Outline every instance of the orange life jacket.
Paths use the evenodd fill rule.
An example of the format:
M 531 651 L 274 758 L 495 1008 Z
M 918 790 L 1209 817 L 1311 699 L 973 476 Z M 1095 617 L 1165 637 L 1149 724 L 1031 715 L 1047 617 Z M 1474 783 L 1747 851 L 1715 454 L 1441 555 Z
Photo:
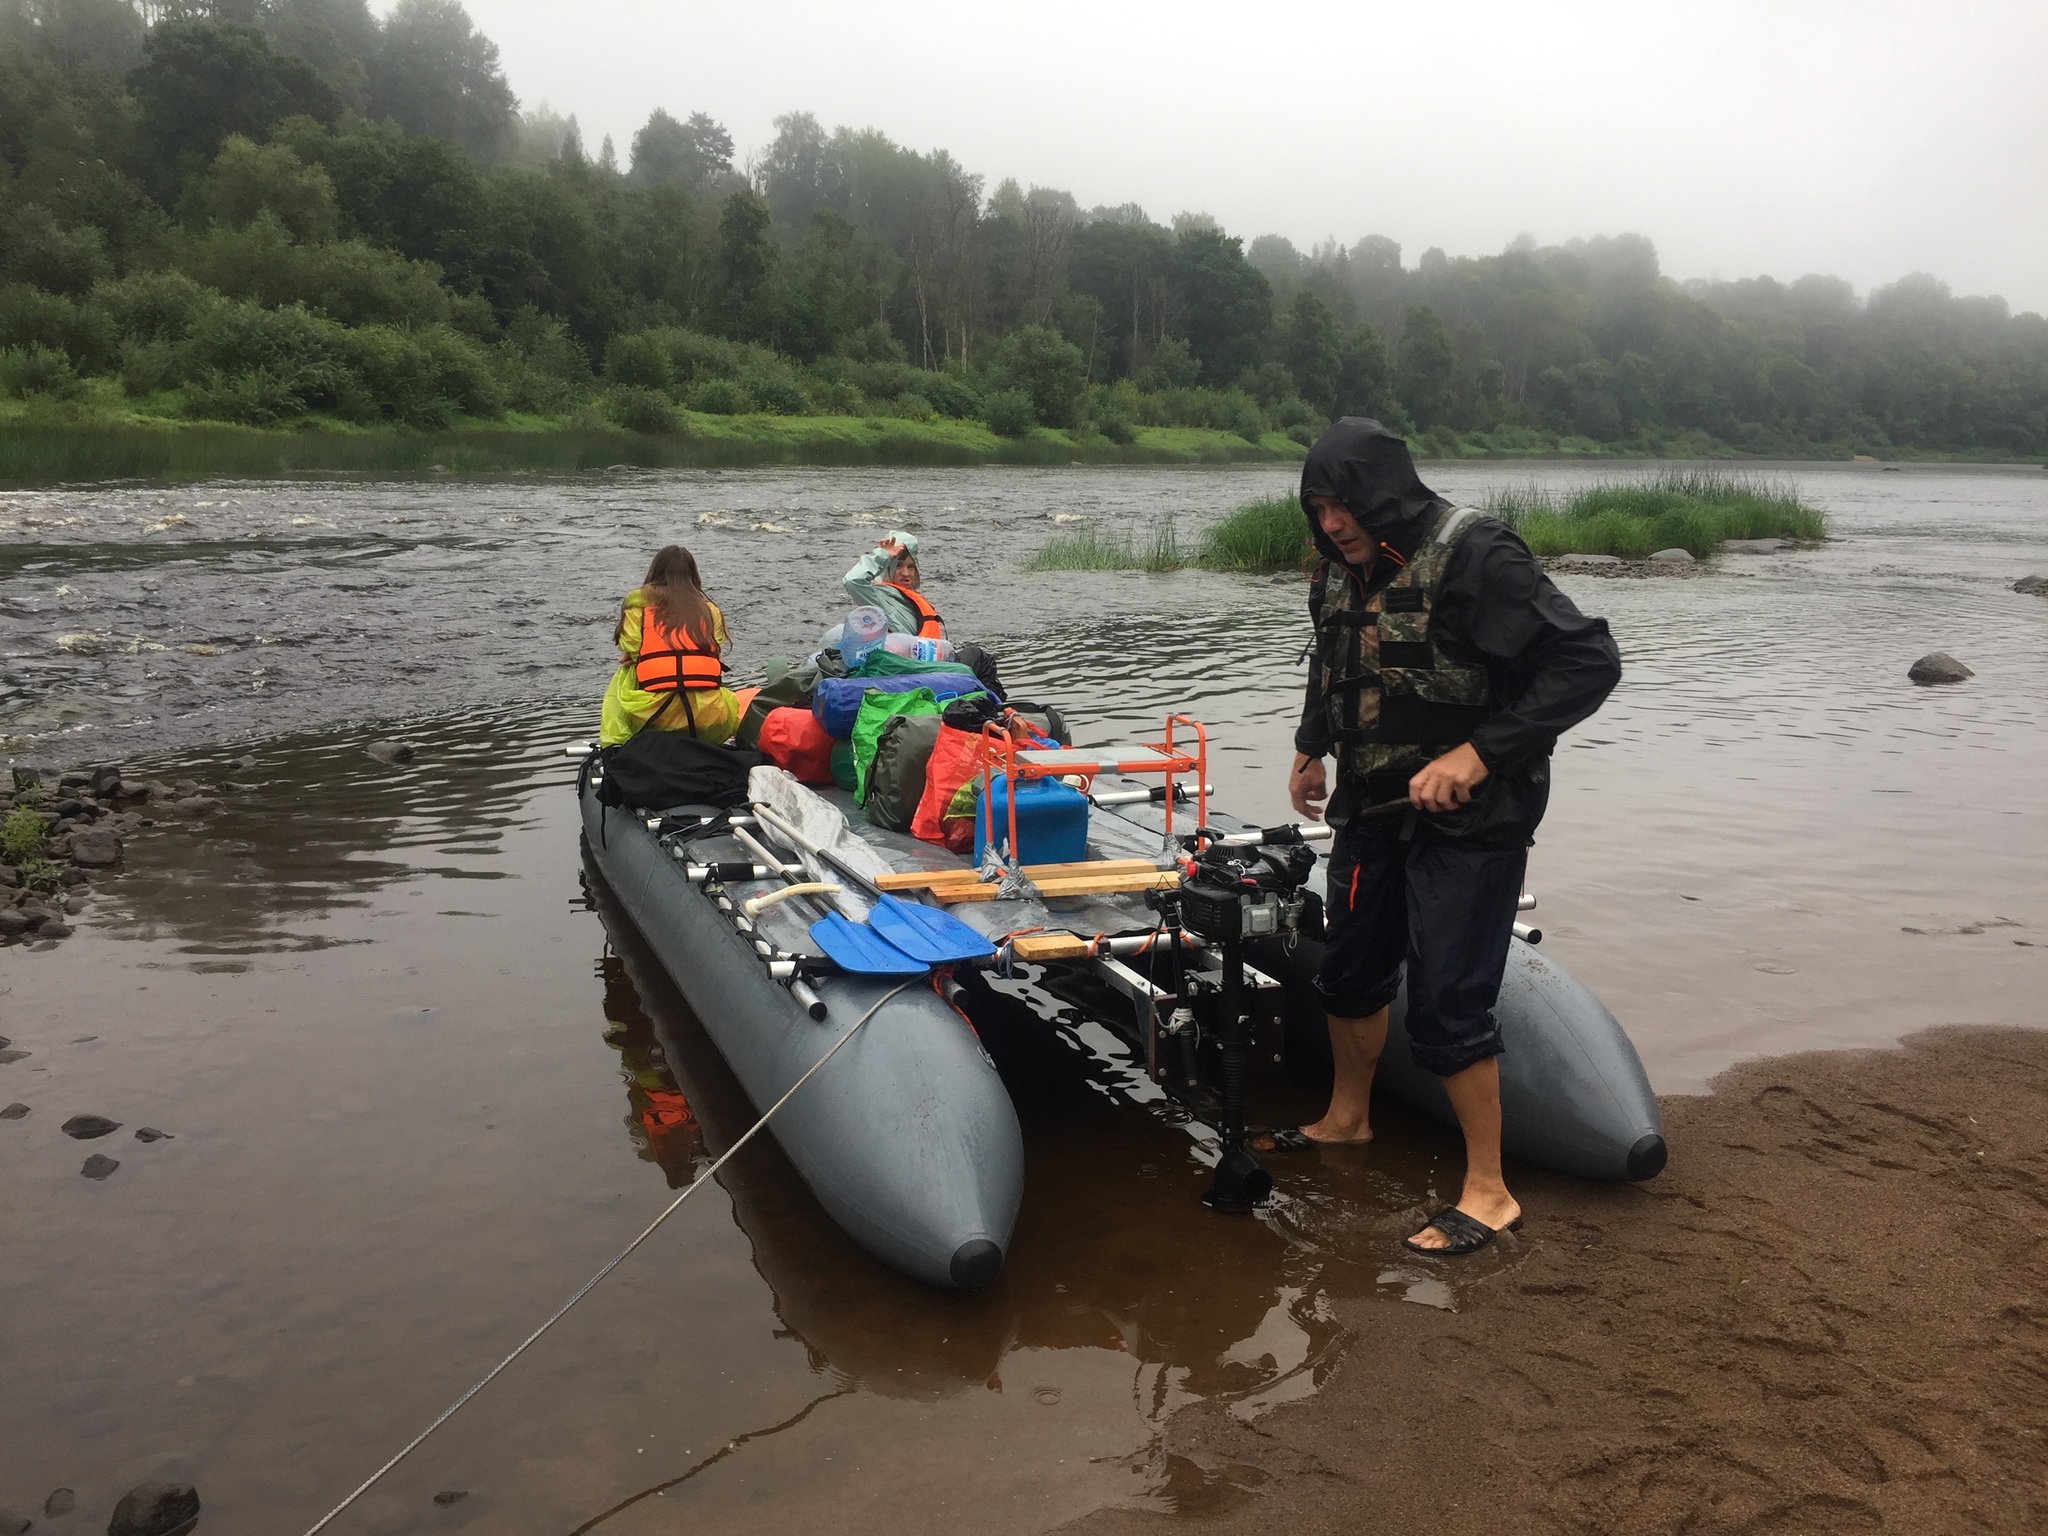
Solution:
M 671 693 L 682 690 L 713 690 L 723 686 L 723 668 L 715 646 L 708 650 L 700 649 L 682 629 L 670 629 L 649 609 L 642 609 L 642 641 L 633 671 L 637 687 L 651 693 Z
M 903 587 L 891 582 L 877 583 L 897 592 L 913 609 L 918 617 L 919 623 L 914 635 L 921 639 L 938 639 L 944 637 L 944 628 L 935 606 L 917 590 Z

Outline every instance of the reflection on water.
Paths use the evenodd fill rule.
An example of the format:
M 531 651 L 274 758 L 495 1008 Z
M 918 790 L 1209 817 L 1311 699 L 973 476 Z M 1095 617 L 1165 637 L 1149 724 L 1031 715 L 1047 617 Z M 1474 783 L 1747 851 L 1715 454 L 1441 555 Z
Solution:
M 750 663 L 811 634 L 854 547 L 897 521 L 924 529 L 947 612 L 997 640 L 1017 691 L 1062 705 L 1085 743 L 1147 735 L 1171 705 L 1212 723 L 1213 778 L 1233 811 L 1278 820 L 1306 628 L 1300 585 L 1203 575 L 1022 577 L 1008 560 L 1067 516 L 1196 519 L 1271 484 L 1270 473 L 980 472 L 652 476 L 474 488 L 394 485 L 62 492 L 0 498 L 0 715 L 48 756 L 87 755 L 121 699 L 169 740 L 202 743 L 148 771 L 233 785 L 218 816 L 141 833 L 70 939 L 47 953 L 0 949 L 0 1029 L 30 1055 L 0 1066 L 0 1095 L 33 1111 L 0 1127 L 0 1196 L 12 1242 L 0 1276 L 0 1505 L 23 1509 L 70 1485 L 94 1522 L 145 1476 L 190 1477 L 215 1533 L 301 1529 L 524 1336 L 755 1116 L 661 969 L 582 881 L 563 741 L 588 730 L 612 604 L 649 544 L 683 530 L 721 579 Z M 878 1266 L 835 1229 L 766 1136 L 362 1506 L 362 1530 L 853 1529 L 1041 1531 L 1109 1500 L 1186 1511 L 1224 1507 L 1238 1484 L 1156 1452 L 1161 1417 L 1197 1397 L 1247 1416 L 1315 1387 L 1342 1346 L 1331 1301 L 1364 1294 L 1455 1307 L 1460 1295 L 1397 1240 L 1459 1165 L 1444 1134 L 1390 1109 L 1373 1151 L 1274 1161 L 1283 1199 L 1260 1221 L 1210 1216 L 1197 1135 L 1102 1029 L 1019 1002 L 983 1023 L 1026 1134 L 1027 1188 L 1008 1273 L 983 1296 L 931 1293 Z M 1728 560 L 1690 581 L 1566 579 L 1583 606 L 1609 615 L 1629 663 L 1622 690 L 1565 748 L 1532 875 L 1547 943 L 1630 1027 L 1660 1088 L 1689 1088 L 1743 1054 L 1885 1040 L 1932 1022 L 2036 1023 L 2048 951 L 2038 784 L 2047 779 L 2048 604 L 2004 590 L 2012 576 L 2048 567 L 2048 476 L 1806 473 L 1841 537 L 1816 552 Z M 173 1131 L 169 1142 L 110 1141 L 122 1169 L 94 1184 L 58 1124 L 80 1111 Z M 1914 689 L 1904 667 L 1939 646 L 1977 669 L 1962 688 Z M 1263 1088 L 1262 1118 L 1309 1113 L 1321 1085 L 1296 1077 Z M 1450 1278 L 1468 1285 L 1547 1239 L 1533 1226 Z M 393 768 L 361 750 L 374 733 L 415 741 L 417 761 Z M 1433 470 L 1454 495 L 1533 471 Z

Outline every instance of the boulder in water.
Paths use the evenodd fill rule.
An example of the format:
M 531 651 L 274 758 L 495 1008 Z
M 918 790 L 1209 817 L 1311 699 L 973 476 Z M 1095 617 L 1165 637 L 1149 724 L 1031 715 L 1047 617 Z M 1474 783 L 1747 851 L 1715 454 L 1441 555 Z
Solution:
M 2048 575 L 2035 574 L 2021 578 L 2013 584 L 2012 590 L 2021 594 L 2048 597 Z
M 72 834 L 70 856 L 73 863 L 86 868 L 107 868 L 119 863 L 122 858 L 122 845 L 120 837 L 110 830 L 94 828 Z
M 369 744 L 365 750 L 372 756 L 383 762 L 394 765 L 408 763 L 414 760 L 416 750 L 413 744 L 405 742 L 380 741 Z
M 84 1177 L 97 1181 L 104 1180 L 121 1166 L 118 1160 L 96 1153 L 89 1157 L 82 1166 L 81 1172 Z
M 108 1135 L 120 1128 L 120 1123 L 96 1114 L 79 1114 L 68 1119 L 61 1127 L 63 1133 L 76 1139 L 94 1139 Z
M 1653 561 L 1675 564 L 1693 564 L 1695 559 L 1690 552 L 1682 548 L 1674 547 L 1652 553 L 1648 558 Z
M 1974 676 L 1973 671 L 1947 653 L 1935 652 L 1922 657 L 1911 666 L 1908 675 L 1913 682 L 1924 685 L 1957 683 Z

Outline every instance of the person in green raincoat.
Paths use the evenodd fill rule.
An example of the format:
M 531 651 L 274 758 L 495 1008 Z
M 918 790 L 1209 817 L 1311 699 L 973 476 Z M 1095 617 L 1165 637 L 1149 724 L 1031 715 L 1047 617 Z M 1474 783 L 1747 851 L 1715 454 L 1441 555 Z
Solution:
M 600 745 L 613 746 L 648 728 L 687 732 L 712 745 L 728 741 L 736 732 L 742 711 L 734 692 L 724 685 L 720 655 L 731 642 L 721 609 L 704 594 L 695 558 L 683 546 L 669 545 L 655 555 L 642 585 L 626 595 L 613 636 L 621 662 L 609 681 L 601 707 Z

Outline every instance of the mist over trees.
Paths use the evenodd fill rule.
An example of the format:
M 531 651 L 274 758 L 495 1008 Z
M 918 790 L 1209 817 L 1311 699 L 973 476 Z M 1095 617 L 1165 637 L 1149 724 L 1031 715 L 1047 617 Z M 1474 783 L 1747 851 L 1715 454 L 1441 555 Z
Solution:
M 2048 322 L 1915 274 L 1860 299 L 1839 279 L 1674 282 L 1646 238 L 1628 234 L 1456 259 L 1431 248 L 1414 261 L 1380 235 L 1303 250 L 1276 234 L 1245 241 L 1198 212 L 1159 221 L 1134 204 L 1083 208 L 1065 190 L 986 180 L 951 157 L 797 111 L 776 119 L 773 140 L 743 160 L 725 127 L 683 101 L 653 112 L 620 154 L 607 137 L 593 155 L 574 117 L 522 103 L 459 0 L 402 0 L 381 22 L 363 0 L 0 0 L 0 393 L 52 402 L 89 400 L 102 380 L 139 409 L 259 423 L 313 415 L 423 425 L 512 410 L 670 430 L 677 410 L 975 417 L 1010 432 L 1045 426 L 1126 441 L 1141 426 L 1189 425 L 1306 441 L 1337 414 L 1374 413 L 1440 453 L 1584 450 L 2048 454 Z

